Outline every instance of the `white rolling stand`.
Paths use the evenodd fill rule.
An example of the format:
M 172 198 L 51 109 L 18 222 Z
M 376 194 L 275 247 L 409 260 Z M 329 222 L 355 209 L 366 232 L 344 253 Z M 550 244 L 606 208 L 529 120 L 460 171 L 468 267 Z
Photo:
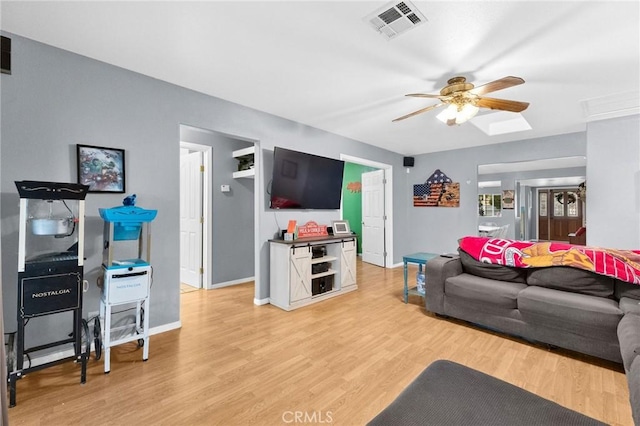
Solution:
M 103 337 L 104 359 L 104 373 L 110 373 L 110 348 L 127 342 L 138 341 L 138 346 L 143 346 L 143 361 L 147 361 L 149 356 L 149 306 L 151 279 L 151 265 L 144 266 L 131 266 L 119 269 L 108 269 L 103 267 L 104 279 L 101 295 L 100 308 L 100 314 L 104 327 Z M 116 327 L 112 326 L 112 315 L 114 307 L 135 303 L 135 322 Z M 112 335 L 123 335 L 125 336 L 112 340 Z
M 150 223 L 156 216 L 158 210 L 146 210 L 132 206 L 123 206 L 110 209 L 98 209 L 104 221 L 103 276 L 101 287 L 100 315 L 103 326 L 102 335 L 104 354 L 104 373 L 110 373 L 110 349 L 115 346 L 129 342 L 138 341 L 138 347 L 143 347 L 142 361 L 147 361 L 149 357 L 149 335 L 150 291 L 152 283 L 152 267 L 150 263 Z M 135 321 L 122 324 L 113 322 L 113 316 L 134 309 L 125 307 L 135 305 Z M 133 250 L 136 257 L 123 260 L 114 260 L 114 251 L 117 247 L 126 250 Z

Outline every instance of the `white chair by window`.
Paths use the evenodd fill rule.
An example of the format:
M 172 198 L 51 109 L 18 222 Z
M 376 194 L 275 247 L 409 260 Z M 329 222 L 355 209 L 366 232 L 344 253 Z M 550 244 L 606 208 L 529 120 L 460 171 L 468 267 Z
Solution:
M 506 238 L 509 226 L 509 224 L 507 224 L 502 226 L 497 230 L 495 232 L 492 236 L 492 237 L 497 238 Z
M 495 222 L 482 222 L 479 226 L 479 236 L 487 237 L 488 236 L 493 236 L 494 233 L 498 231 L 499 227 L 498 226 Z

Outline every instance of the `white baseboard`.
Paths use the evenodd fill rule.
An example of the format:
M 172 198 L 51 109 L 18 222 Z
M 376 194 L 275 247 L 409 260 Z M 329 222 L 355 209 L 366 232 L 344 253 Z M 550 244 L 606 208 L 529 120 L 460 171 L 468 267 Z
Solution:
M 386 268 L 394 268 L 398 267 L 403 266 L 403 262 L 395 264 L 387 265 Z M 362 258 L 362 253 L 357 253 L 357 256 L 361 258 Z
M 160 326 L 150 328 L 149 331 L 149 335 L 154 335 L 162 333 L 181 328 L 181 322 L 180 320 L 175 322 L 165 324 Z
M 267 304 L 271 303 L 269 298 L 262 299 L 258 299 L 254 298 L 254 304 L 259 306 Z
M 36 366 L 74 356 L 74 351 L 71 346 L 67 349 L 51 353 L 44 355 L 31 358 L 31 366 Z M 154 335 L 181 328 L 181 321 L 175 321 L 177 322 L 170 323 L 155 327 L 149 328 L 149 336 Z M 91 345 L 91 352 L 95 351 L 95 346 L 93 342 Z M 25 365 L 29 366 L 29 363 L 25 361 Z
M 251 281 L 255 281 L 254 277 L 246 277 L 248 278 L 243 278 L 239 279 L 210 285 L 209 289 L 213 289 L 225 287 L 234 285 L 243 284 Z

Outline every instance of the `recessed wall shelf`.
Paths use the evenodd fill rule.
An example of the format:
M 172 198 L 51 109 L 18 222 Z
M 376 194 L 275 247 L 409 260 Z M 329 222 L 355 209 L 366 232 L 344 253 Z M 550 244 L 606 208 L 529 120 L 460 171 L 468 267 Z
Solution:
M 233 150 L 232 156 L 238 160 L 239 164 L 239 168 L 241 168 L 243 164 L 249 163 L 251 168 L 237 171 L 233 173 L 233 178 L 254 178 L 255 174 L 254 163 L 255 146 L 251 146 L 246 148 L 234 151 Z

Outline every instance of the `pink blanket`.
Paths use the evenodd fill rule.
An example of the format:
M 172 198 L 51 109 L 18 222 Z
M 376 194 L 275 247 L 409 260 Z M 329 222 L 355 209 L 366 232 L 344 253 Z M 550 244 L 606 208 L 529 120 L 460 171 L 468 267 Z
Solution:
M 640 250 L 621 250 L 572 245 L 567 243 L 545 242 L 531 242 L 470 236 L 460 239 L 460 248 L 477 260 L 487 263 L 491 263 L 523 268 L 557 266 L 566 266 L 583 269 L 631 283 L 640 284 Z

